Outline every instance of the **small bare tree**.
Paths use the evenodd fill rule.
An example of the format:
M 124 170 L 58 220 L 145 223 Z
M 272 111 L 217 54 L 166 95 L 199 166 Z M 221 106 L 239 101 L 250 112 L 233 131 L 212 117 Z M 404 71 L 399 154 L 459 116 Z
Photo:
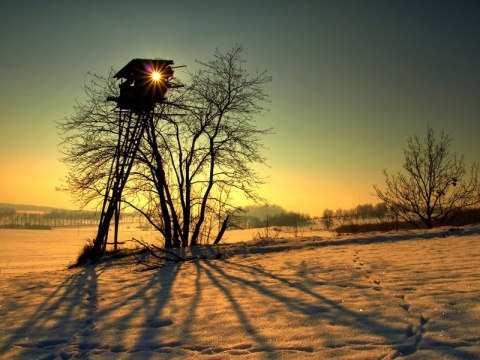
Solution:
M 405 171 L 394 174 L 388 174 L 386 170 L 383 171 L 386 181 L 386 189 L 382 190 L 374 184 L 375 195 L 384 202 L 392 213 L 417 227 L 422 223 L 429 228 L 438 225 L 445 225 L 464 209 L 480 204 L 480 192 L 478 178 L 478 164 L 473 162 L 468 175 L 464 163 L 464 157 L 457 158 L 456 154 L 449 151 L 453 139 L 442 131 L 437 139 L 434 130 L 428 126 L 426 137 L 420 140 L 416 135 L 408 140 L 406 149 L 404 149 L 405 161 L 403 167 Z
M 331 230 L 334 224 L 334 211 L 330 209 L 327 208 L 323 210 L 322 223 L 327 231 Z

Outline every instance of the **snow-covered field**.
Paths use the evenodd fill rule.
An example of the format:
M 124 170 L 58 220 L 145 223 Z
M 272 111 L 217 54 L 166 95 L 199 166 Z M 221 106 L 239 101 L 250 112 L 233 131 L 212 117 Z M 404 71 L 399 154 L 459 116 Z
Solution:
M 157 270 L 141 272 L 131 256 L 108 260 L 79 269 L 29 272 L 0 272 L 0 359 L 153 359 L 173 358 L 318 359 L 334 358 L 351 359 L 480 359 L 480 228 L 466 227 L 459 231 L 444 229 L 327 238 L 319 237 L 268 240 L 194 248 L 195 253 L 202 252 L 208 258 L 178 263 L 170 263 Z M 216 253 L 223 253 L 218 260 Z
M 0 273 L 17 273 L 64 269 L 70 264 L 74 262 L 84 245 L 96 237 L 98 227 L 73 227 L 71 228 L 56 228 L 52 230 L 0 229 Z M 247 241 L 257 238 L 262 235 L 267 234 L 284 237 L 307 236 L 317 236 L 332 237 L 333 233 L 316 229 L 300 228 L 296 233 L 290 228 L 283 228 L 281 232 L 273 230 L 259 229 L 236 230 L 228 231 L 224 234 L 222 242 L 229 243 Z M 151 230 L 142 230 L 135 226 L 124 226 L 120 226 L 118 240 L 125 243 L 120 248 L 130 248 L 135 245 L 128 241 L 133 238 L 147 242 L 161 245 L 158 232 Z M 109 233 L 113 234 L 113 226 Z M 108 240 L 112 241 L 112 234 Z
M 0 229 L 0 275 L 6 273 L 21 273 L 26 272 L 64 269 L 76 259 L 83 246 L 87 243 L 88 239 L 95 238 L 97 227 L 79 227 L 77 228 L 56 228 L 49 230 Z M 120 240 L 135 238 L 153 241 L 156 235 L 151 231 L 142 231 L 137 228 L 121 228 L 120 235 Z

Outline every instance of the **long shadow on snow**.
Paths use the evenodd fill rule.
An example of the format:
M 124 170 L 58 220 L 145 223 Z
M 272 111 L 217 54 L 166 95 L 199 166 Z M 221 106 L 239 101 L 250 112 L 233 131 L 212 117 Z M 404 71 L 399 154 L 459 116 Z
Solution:
M 404 345 L 410 341 L 405 336 L 405 328 L 386 324 L 378 318 L 381 314 L 374 313 L 368 315 L 361 312 L 355 312 L 343 306 L 337 301 L 332 300 L 311 289 L 312 284 L 319 285 L 318 280 L 309 277 L 310 267 L 303 261 L 297 272 L 295 281 L 272 273 L 252 265 L 247 265 L 228 261 L 231 268 L 241 273 L 245 273 L 245 277 L 230 274 L 217 264 L 222 262 L 205 260 L 197 263 L 198 267 L 225 296 L 229 301 L 233 310 L 236 314 L 245 331 L 258 345 L 257 350 L 269 352 L 277 350 L 295 350 L 307 353 L 315 350 L 308 347 L 276 348 L 269 343 L 268 339 L 257 330 L 251 320 L 256 316 L 243 310 L 238 301 L 229 289 L 239 286 L 245 289 L 253 289 L 262 296 L 269 298 L 268 302 L 276 301 L 287 311 L 308 316 L 316 316 L 330 321 L 338 325 L 355 330 L 360 330 L 366 334 L 373 334 L 385 340 L 379 343 L 373 343 L 377 346 L 389 346 L 393 351 L 398 348 L 406 355 L 417 351 L 418 344 Z M 294 295 L 290 296 L 283 294 L 273 286 L 263 286 L 261 282 L 245 280 L 253 275 L 262 280 L 271 279 L 312 299 L 311 302 Z M 448 350 L 462 358 L 469 358 L 475 355 L 467 351 L 457 348 Z M 228 280 L 230 284 L 224 284 L 219 279 Z M 366 297 L 374 295 L 365 294 Z M 437 350 L 442 354 L 442 349 Z M 365 288 L 365 292 L 369 289 Z M 356 345 L 361 343 L 351 344 Z
M 278 349 L 274 348 L 269 342 L 267 338 L 261 335 L 259 331 L 256 330 L 250 318 L 252 314 L 249 314 L 245 311 L 242 308 L 230 289 L 222 283 L 217 275 L 227 279 L 231 279 L 231 277 L 218 267 L 206 259 L 205 262 L 197 262 L 198 274 L 204 273 L 209 278 L 213 285 L 217 287 L 224 295 L 227 299 L 244 330 L 244 333 L 249 335 L 257 344 L 261 351 L 271 352 Z
M 320 315 L 325 319 L 329 319 L 340 325 L 363 330 L 377 335 L 383 337 L 387 334 L 398 333 L 402 333 L 404 329 L 400 329 L 383 324 L 374 319 L 363 314 L 354 312 L 341 305 L 336 301 L 331 300 L 313 291 L 308 286 L 309 280 L 305 275 L 302 280 L 294 281 L 274 274 L 257 267 L 238 263 L 230 263 L 231 266 L 240 272 L 244 272 L 247 276 L 251 276 L 256 273 L 261 279 L 273 279 L 285 286 L 311 297 L 312 301 L 310 302 L 300 299 L 296 296 L 289 296 L 276 291 L 275 287 L 262 285 L 261 282 L 252 282 L 244 279 L 243 277 L 229 274 L 213 262 L 205 262 L 205 269 L 211 269 L 210 274 L 214 272 L 219 276 L 230 281 L 233 286 L 238 285 L 245 288 L 250 288 L 273 301 L 280 303 L 282 307 L 288 311 L 308 316 L 316 315 Z M 238 313 L 241 319 L 245 316 L 245 324 L 248 324 L 248 316 Z M 308 273 L 304 267 L 300 272 L 304 274 Z M 250 325 L 246 330 L 252 332 Z M 215 276 L 210 275 L 213 281 Z M 255 316 L 255 314 L 247 314 L 250 316 Z
M 173 324 L 172 320 L 167 318 L 162 317 L 163 310 L 168 306 L 170 302 L 174 302 L 172 292 L 172 287 L 180 270 L 180 264 L 174 264 L 168 267 L 168 273 L 164 267 L 152 273 L 147 283 L 131 296 L 131 299 L 142 299 L 135 305 L 129 305 L 127 298 L 123 305 L 129 308 L 129 312 L 125 317 L 121 319 L 120 323 L 124 325 L 141 316 L 143 317 L 143 322 L 136 340 L 136 344 L 133 348 L 123 349 L 135 353 L 141 352 L 142 359 L 149 359 L 158 355 L 158 353 L 168 353 L 170 348 L 181 345 L 180 341 L 169 341 L 157 342 L 154 338 L 155 335 L 164 334 L 164 328 L 167 333 L 169 327 Z M 151 292 L 147 295 L 147 291 Z M 130 334 L 126 333 L 127 337 Z M 108 313 L 106 317 L 108 320 Z
M 69 275 L 31 311 L 32 315 L 17 330 L 10 333 L 0 345 L 0 356 L 13 347 L 23 347 L 23 354 L 29 353 L 29 349 L 33 349 L 37 355 L 39 351 L 46 356 L 55 354 L 62 357 L 88 357 L 90 351 L 102 347 L 113 352 L 134 352 L 145 351 L 141 357 L 147 359 L 152 350 L 179 345 L 177 343 L 165 344 L 152 341 L 151 335 L 153 329 L 171 324 L 168 320 L 162 322 L 159 315 L 170 300 L 171 285 L 175 279 L 177 266 L 172 266 L 168 273 L 162 272 L 150 273 L 144 283 L 133 283 L 133 289 L 128 289 L 125 296 L 117 297 L 108 307 L 98 293 L 105 295 L 105 289 L 99 288 L 98 279 L 111 265 L 107 263 L 84 266 L 81 270 Z M 125 348 L 123 336 L 130 336 L 129 330 L 133 322 L 141 323 L 136 341 L 134 348 Z M 98 335 L 102 338 L 105 330 L 113 330 L 117 336 L 112 344 L 104 344 L 96 337 L 99 326 L 103 329 Z M 122 316 L 114 316 L 117 309 L 127 309 Z M 103 280 L 108 283 L 109 279 Z
M 171 324 L 168 319 L 162 320 L 162 311 L 175 301 L 172 287 L 181 268 L 180 264 L 170 265 L 149 274 L 144 283 L 137 282 L 121 297 L 107 306 L 99 297 L 98 279 L 109 267 L 109 263 L 86 266 L 80 271 L 67 276 L 37 307 L 32 316 L 28 319 L 0 345 L 0 355 L 13 346 L 44 349 L 46 352 L 53 348 L 69 349 L 70 355 L 87 356 L 89 351 L 102 345 L 94 338 L 97 324 L 105 329 L 123 327 L 117 335 L 116 345 L 108 345 L 111 352 L 142 352 L 142 357 L 147 359 L 159 353 L 168 352 L 168 348 L 179 346 L 193 350 L 202 350 L 195 348 L 196 341 L 189 330 L 194 325 L 196 312 L 200 304 L 203 290 L 201 283 L 203 276 L 225 296 L 245 332 L 257 345 L 257 350 L 271 352 L 278 350 L 297 350 L 309 353 L 314 349 L 279 349 L 274 347 L 255 325 L 253 319 L 254 314 L 248 313 L 242 306 L 231 290 L 235 285 L 256 291 L 262 296 L 279 303 L 284 308 L 291 312 L 308 316 L 313 315 L 333 321 L 346 327 L 374 334 L 385 339 L 384 345 L 397 345 L 389 340 L 390 335 L 396 336 L 405 330 L 379 322 L 375 317 L 351 311 L 336 301 L 330 299 L 313 290 L 311 284 L 318 285 L 318 279 L 312 279 L 309 275 L 313 267 L 305 263 L 297 270 L 295 282 L 290 278 L 275 274 L 253 265 L 246 265 L 230 260 L 199 260 L 194 262 L 196 273 L 194 284 L 195 290 L 191 299 L 186 302 L 188 309 L 182 324 Z M 177 342 L 161 343 L 151 338 L 154 331 L 162 335 L 166 325 L 179 326 L 181 335 Z M 301 294 L 303 299 L 283 293 L 272 286 L 247 280 L 253 276 L 262 279 L 271 279 Z M 143 323 L 138 329 L 134 347 L 126 349 L 123 345 L 122 335 L 129 336 L 128 330 L 132 324 Z M 380 237 L 380 239 L 356 239 L 340 240 L 341 244 L 382 242 L 406 240 L 404 235 L 392 240 Z M 318 246 L 340 245 L 339 240 L 325 243 L 319 241 Z M 467 357 L 473 354 L 457 349 L 456 355 Z M 120 308 L 129 309 L 120 316 L 112 316 Z M 220 264 L 226 264 L 238 274 L 231 274 L 229 269 L 224 270 Z M 263 249 L 264 253 L 282 251 L 273 246 L 271 249 Z M 54 337 L 41 337 L 49 334 L 58 334 Z M 285 246 L 282 250 L 291 249 L 287 242 Z M 417 233 L 407 238 L 421 237 Z M 305 297 L 312 299 L 306 302 Z
M 67 344 L 77 335 L 85 329 L 85 323 L 78 321 L 79 317 L 89 323 L 94 315 L 92 306 L 96 298 L 96 285 L 97 276 L 95 271 L 87 267 L 81 271 L 67 276 L 64 281 L 55 288 L 34 310 L 31 317 L 25 320 L 22 326 L 10 334 L 0 347 L 0 354 L 4 353 L 13 346 L 24 348 L 28 353 L 28 349 L 43 350 L 48 354 L 53 348 Z M 86 311 L 84 307 L 88 307 L 85 316 L 78 316 Z

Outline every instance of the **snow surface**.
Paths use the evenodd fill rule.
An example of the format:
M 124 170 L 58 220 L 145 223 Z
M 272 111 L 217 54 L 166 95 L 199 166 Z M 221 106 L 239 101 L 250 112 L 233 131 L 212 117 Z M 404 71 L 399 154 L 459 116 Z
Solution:
M 208 258 L 178 263 L 169 262 L 160 269 L 141 272 L 132 255 L 119 258 L 108 258 L 101 262 L 76 269 L 17 273 L 0 272 L 0 359 L 165 359 L 169 358 L 322 359 L 480 359 L 480 228 L 469 227 L 458 230 L 409 231 L 329 238 L 315 237 L 269 240 L 193 248 L 191 255 L 203 254 Z

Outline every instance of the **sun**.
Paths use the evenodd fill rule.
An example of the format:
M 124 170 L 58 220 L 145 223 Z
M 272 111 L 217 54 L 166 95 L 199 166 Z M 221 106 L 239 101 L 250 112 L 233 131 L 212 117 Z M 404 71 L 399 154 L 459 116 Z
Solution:
M 152 80 L 156 82 L 161 80 L 161 76 L 160 72 L 157 71 L 153 71 L 151 75 L 152 79 Z

